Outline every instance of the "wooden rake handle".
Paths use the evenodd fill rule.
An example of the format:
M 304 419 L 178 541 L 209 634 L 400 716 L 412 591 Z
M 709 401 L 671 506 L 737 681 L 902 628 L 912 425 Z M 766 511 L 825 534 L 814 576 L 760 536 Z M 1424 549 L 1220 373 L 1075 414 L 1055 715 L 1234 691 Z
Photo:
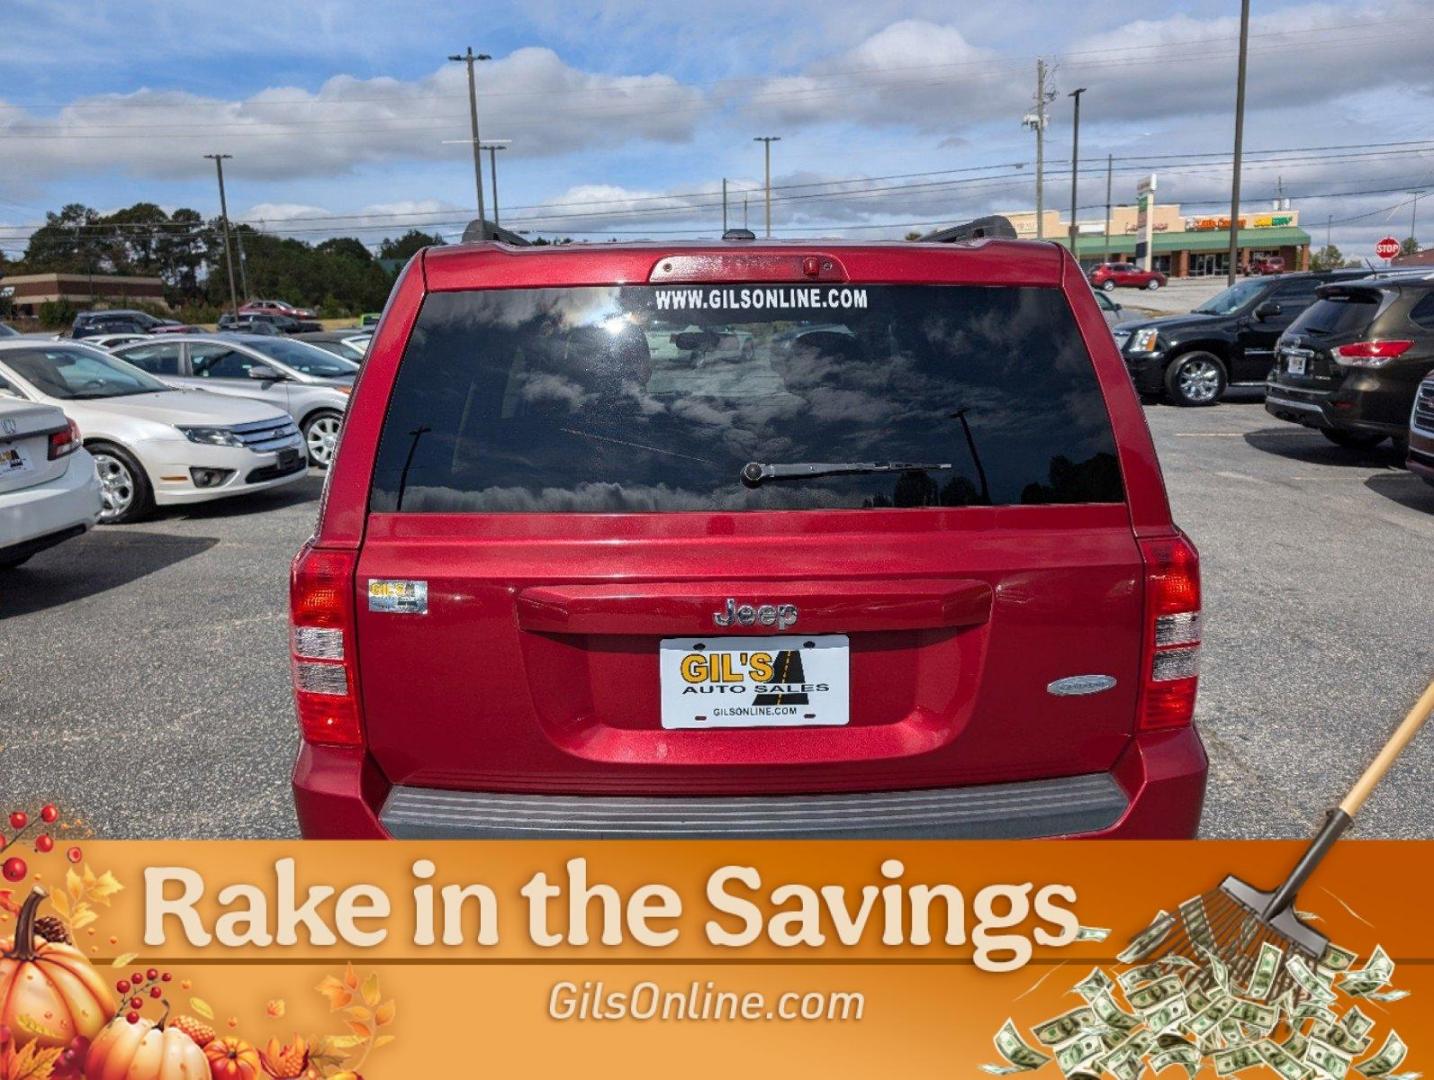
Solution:
M 1420 730 L 1434 710 L 1434 682 L 1431 682 L 1405 718 L 1339 805 L 1339 809 L 1350 817 L 1355 816 L 1369 796 L 1376 785 L 1385 775 L 1407 745 Z
M 1307 848 L 1285 882 L 1273 893 L 1264 913 L 1265 919 L 1271 919 L 1292 905 L 1297 893 L 1334 844 L 1352 823 L 1352 819 L 1407 745 L 1419 731 L 1434 710 L 1434 682 L 1431 682 L 1405 718 L 1336 809 L 1330 813 L 1323 828 Z

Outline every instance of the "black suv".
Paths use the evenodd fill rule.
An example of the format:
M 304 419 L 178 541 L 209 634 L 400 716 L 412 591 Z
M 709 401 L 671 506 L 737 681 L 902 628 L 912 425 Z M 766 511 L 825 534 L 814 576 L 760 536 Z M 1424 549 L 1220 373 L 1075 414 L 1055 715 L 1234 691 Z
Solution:
M 125 333 L 150 334 L 183 326 L 176 321 L 160 319 L 143 311 L 122 309 L 83 312 L 76 314 L 72 325 L 71 337 L 77 339 L 108 334 Z
M 1434 274 L 1427 277 L 1378 277 L 1320 288 L 1317 302 L 1301 315 L 1278 342 L 1275 365 L 1267 384 L 1265 409 L 1278 418 L 1318 429 L 1337 446 L 1369 448 L 1391 436 L 1401 447 L 1407 440 L 1412 409 L 1420 381 L 1434 369 Z
M 1164 397 L 1176 405 L 1199 406 L 1217 403 L 1228 385 L 1262 386 L 1272 366 L 1276 341 L 1300 313 L 1315 301 L 1317 287 L 1330 282 L 1367 276 L 1368 269 L 1288 274 L 1246 279 L 1220 292 L 1190 313 L 1121 325 L 1114 333 L 1137 390 L 1143 397 Z

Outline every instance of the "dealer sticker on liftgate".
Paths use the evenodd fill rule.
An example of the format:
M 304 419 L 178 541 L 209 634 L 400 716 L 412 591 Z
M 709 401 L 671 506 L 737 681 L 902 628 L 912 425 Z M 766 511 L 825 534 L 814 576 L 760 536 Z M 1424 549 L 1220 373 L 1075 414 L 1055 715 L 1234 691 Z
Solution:
M 849 724 L 849 640 L 847 635 L 667 638 L 660 643 L 661 724 L 664 729 L 830 726 Z

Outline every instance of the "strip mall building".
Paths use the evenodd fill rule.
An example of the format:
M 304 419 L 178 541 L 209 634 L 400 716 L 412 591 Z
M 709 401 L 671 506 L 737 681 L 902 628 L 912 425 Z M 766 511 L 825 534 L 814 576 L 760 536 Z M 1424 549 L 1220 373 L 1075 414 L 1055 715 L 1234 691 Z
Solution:
M 1227 274 L 1230 237 L 1229 216 L 1183 216 L 1179 204 L 1154 205 L 1152 267 L 1172 277 L 1195 277 Z M 1285 209 L 1242 214 L 1237 233 L 1239 265 L 1243 271 L 1255 257 L 1282 256 L 1286 270 L 1308 270 L 1311 237 L 1298 225 L 1298 210 Z M 1103 261 L 1136 262 L 1138 209 L 1132 204 L 1111 207 L 1108 245 L 1103 219 L 1077 221 L 1077 255 L 1083 266 L 1091 267 Z M 1067 245 L 1068 221 L 1056 210 L 1046 210 L 1043 216 L 1044 237 Z M 1035 213 L 1028 211 L 1005 213 L 1021 237 L 1034 238 L 1037 234 Z

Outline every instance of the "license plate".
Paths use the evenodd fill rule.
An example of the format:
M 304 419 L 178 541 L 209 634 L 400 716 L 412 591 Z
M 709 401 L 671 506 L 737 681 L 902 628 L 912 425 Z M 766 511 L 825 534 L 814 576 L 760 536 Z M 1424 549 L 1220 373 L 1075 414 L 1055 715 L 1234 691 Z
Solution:
M 29 470 L 31 466 L 25 451 L 18 445 L 0 447 L 0 475 L 11 475 Z
M 786 636 L 663 639 L 660 643 L 661 724 L 664 729 L 842 726 L 849 724 L 849 640 L 846 635 Z
M 1306 374 L 1308 361 L 1308 355 L 1300 353 L 1290 352 L 1287 355 L 1287 369 L 1290 374 L 1301 375 Z
M 281 467 L 289 467 L 297 463 L 299 455 L 297 450 L 291 448 L 278 451 L 277 464 Z

